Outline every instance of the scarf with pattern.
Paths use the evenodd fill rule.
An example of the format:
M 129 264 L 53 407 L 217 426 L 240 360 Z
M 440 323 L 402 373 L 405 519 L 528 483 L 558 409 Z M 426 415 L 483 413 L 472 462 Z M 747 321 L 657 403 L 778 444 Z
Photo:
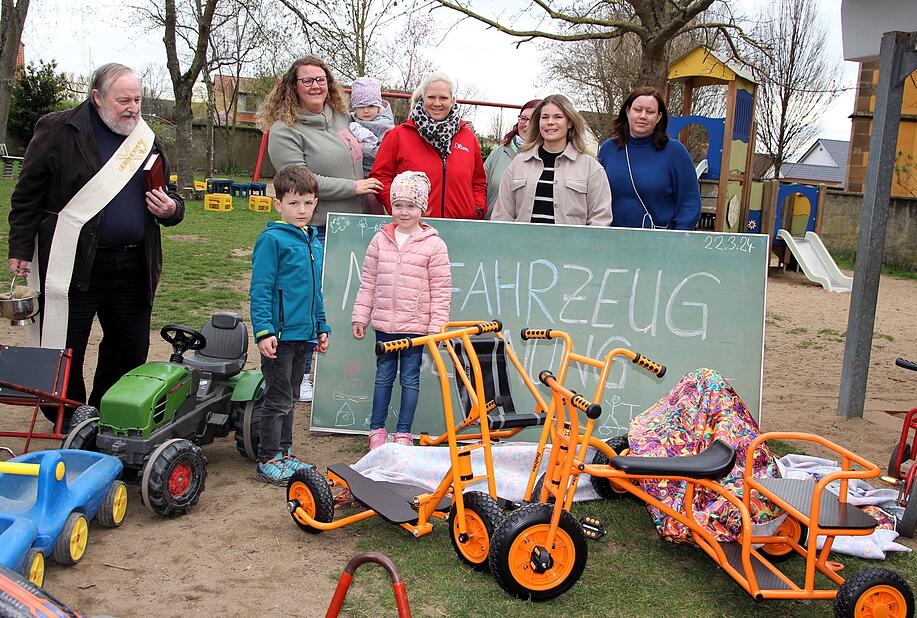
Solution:
M 451 141 L 460 128 L 460 117 L 457 104 L 453 105 L 446 117 L 440 121 L 435 121 L 425 109 L 422 97 L 416 103 L 411 111 L 411 117 L 417 126 L 419 134 L 436 150 L 444 161 L 451 152 Z

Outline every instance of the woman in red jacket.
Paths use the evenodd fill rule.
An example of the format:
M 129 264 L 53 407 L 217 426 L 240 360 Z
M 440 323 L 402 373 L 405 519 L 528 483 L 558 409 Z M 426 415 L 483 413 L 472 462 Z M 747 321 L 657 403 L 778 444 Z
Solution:
M 455 103 L 453 83 L 450 77 L 441 72 L 434 72 L 425 78 L 412 97 L 412 107 L 408 120 L 388 132 L 382 141 L 370 176 L 381 181 L 383 186 L 377 196 L 387 211 L 391 213 L 390 188 L 395 176 L 404 171 L 423 171 L 432 182 L 427 217 L 462 219 L 482 219 L 486 211 L 486 178 L 479 144 L 473 132 L 460 118 L 459 111 Z

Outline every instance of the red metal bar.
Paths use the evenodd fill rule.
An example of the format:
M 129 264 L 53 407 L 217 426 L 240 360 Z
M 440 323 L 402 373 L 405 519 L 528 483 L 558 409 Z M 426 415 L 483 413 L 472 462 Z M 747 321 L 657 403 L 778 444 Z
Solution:
M 264 154 L 266 150 L 268 142 L 269 131 L 264 131 L 262 137 L 261 144 L 260 144 L 258 156 L 252 177 L 252 182 L 259 182 L 261 170 Z
M 399 618 L 411 618 L 411 612 L 407 596 L 405 584 L 392 560 L 385 555 L 377 552 L 363 552 L 353 557 L 346 565 L 326 614 L 326 618 L 337 618 L 353 577 L 355 570 L 364 564 L 371 562 L 378 564 L 387 571 L 393 583 L 393 587 Z

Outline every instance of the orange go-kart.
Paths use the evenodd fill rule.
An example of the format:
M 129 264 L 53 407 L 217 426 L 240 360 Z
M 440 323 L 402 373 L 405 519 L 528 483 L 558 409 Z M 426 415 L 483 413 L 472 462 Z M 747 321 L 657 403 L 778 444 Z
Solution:
M 460 559 L 477 570 L 487 571 L 491 534 L 503 518 L 503 508 L 512 504 L 497 497 L 491 447 L 495 441 L 513 436 L 524 429 L 546 424 L 548 405 L 504 338 L 501 322 L 449 322 L 437 334 L 376 344 L 376 354 L 383 354 L 418 346 L 427 346 L 440 377 L 446 432 L 434 438 L 425 433 L 420 436 L 420 446 L 447 444 L 452 464 L 434 491 L 407 484 L 378 481 L 365 477 L 347 464 L 329 464 L 327 479 L 315 469 L 300 470 L 290 479 L 287 489 L 287 506 L 296 524 L 305 531 L 315 533 L 336 529 L 375 516 L 404 528 L 416 538 L 431 533 L 433 520 L 448 518 L 451 540 Z M 530 413 L 517 413 L 509 393 L 505 357 L 510 359 L 536 400 L 536 409 Z M 334 520 L 335 501 L 331 489 L 336 486 L 347 489 L 362 511 Z M 454 363 L 462 414 L 459 419 L 454 413 L 448 371 L 440 349 L 445 351 Z M 482 449 L 485 466 L 484 475 L 475 475 L 472 469 L 472 452 Z M 468 486 L 486 479 L 487 491 L 466 490 Z
M 809 441 L 831 450 L 841 459 L 841 469 L 817 481 L 744 477 L 746 490 L 740 499 L 716 482 L 734 468 L 736 453 L 732 446 L 718 440 L 700 454 L 686 457 L 658 458 L 619 455 L 605 443 L 590 436 L 596 419 L 601 415 L 601 407 L 566 388 L 550 371 L 543 371 L 539 379 L 551 389 L 554 418 L 550 432 L 553 446 L 538 502 L 525 505 L 507 515 L 493 533 L 489 560 L 491 571 L 504 591 L 519 598 L 543 601 L 559 596 L 575 584 L 585 568 L 588 551 L 583 527 L 569 511 L 577 477 L 584 473 L 607 480 L 616 491 L 629 493 L 686 526 L 701 549 L 755 599 L 835 599 L 835 616 L 862 618 L 876 616 L 913 617 L 915 599 L 908 583 L 891 569 L 868 568 L 845 579 L 840 574 L 844 566 L 828 559 L 834 539 L 843 535 L 859 536 L 871 534 L 878 522 L 846 502 L 847 484 L 852 479 L 877 478 L 880 468 L 853 453 L 821 437 L 810 434 L 785 432 L 761 434 L 749 445 L 746 470 L 750 472 L 756 447 L 770 439 Z M 736 542 L 720 542 L 695 521 L 692 510 L 694 492 L 700 487 L 718 493 L 730 502 L 741 515 L 742 527 Z M 786 519 L 772 536 L 758 536 L 752 533 L 750 499 L 754 490 L 786 511 Z M 682 480 L 686 485 L 683 511 L 676 511 L 642 490 L 639 480 Z M 794 582 L 776 566 L 797 553 L 807 562 L 802 582 Z M 607 457 L 607 464 L 587 464 L 584 460 L 587 446 L 592 446 Z M 837 586 L 830 589 L 816 588 L 816 570 Z M 840 481 L 840 498 L 826 490 L 828 483 Z M 587 419 L 580 431 L 579 411 L 585 412 Z M 826 537 L 821 551 L 815 544 L 820 536 Z

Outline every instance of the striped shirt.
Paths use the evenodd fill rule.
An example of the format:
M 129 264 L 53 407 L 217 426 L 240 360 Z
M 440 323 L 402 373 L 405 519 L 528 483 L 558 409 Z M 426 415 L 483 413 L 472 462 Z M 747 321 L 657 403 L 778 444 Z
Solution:
M 555 222 L 554 215 L 554 192 L 555 162 L 560 153 L 552 153 L 545 150 L 543 146 L 539 146 L 538 155 L 544 164 L 544 168 L 536 186 L 531 222 L 552 224 Z

